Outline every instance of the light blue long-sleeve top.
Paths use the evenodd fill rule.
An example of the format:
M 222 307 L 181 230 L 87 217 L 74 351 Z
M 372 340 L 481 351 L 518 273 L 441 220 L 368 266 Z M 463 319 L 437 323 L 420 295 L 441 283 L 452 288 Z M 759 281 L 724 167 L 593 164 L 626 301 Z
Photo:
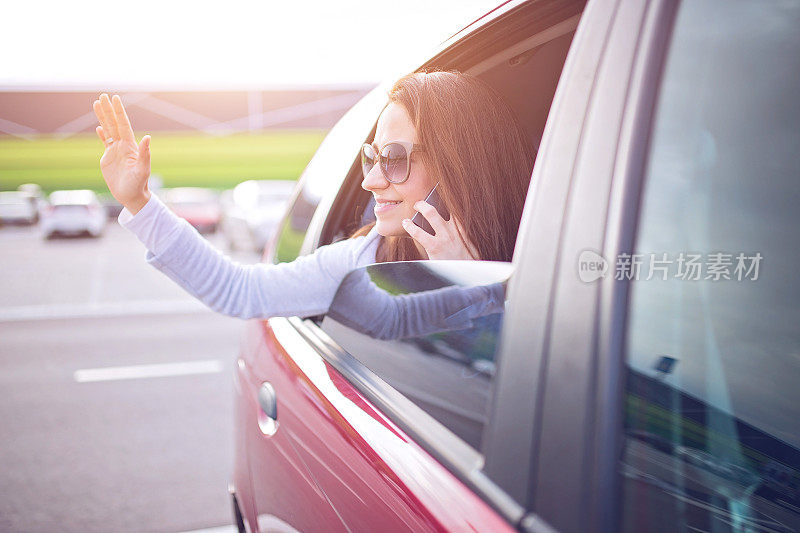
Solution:
M 146 205 L 134 215 L 124 207 L 118 218 L 119 223 L 134 234 L 147 248 L 146 261 L 169 277 L 190 294 L 216 312 L 243 319 L 296 316 L 309 317 L 328 313 L 341 283 L 351 271 L 375 263 L 380 236 L 374 228 L 367 234 L 320 247 L 312 254 L 300 257 L 289 263 L 244 265 L 234 261 L 215 248 L 186 221 L 176 215 L 154 194 Z M 436 331 L 470 327 L 474 318 L 503 311 L 504 290 L 500 283 L 488 286 L 452 287 L 410 295 L 392 296 L 373 285 L 364 271 L 342 287 L 335 312 L 336 318 L 365 333 L 384 339 L 423 335 Z
M 374 263 L 380 236 L 374 228 L 366 235 L 344 240 L 318 248 L 314 253 L 300 257 L 289 263 L 244 265 L 234 261 L 215 248 L 186 221 L 174 213 L 153 193 L 146 205 L 134 215 L 124 207 L 117 221 L 137 237 L 147 248 L 146 261 L 177 283 L 185 290 L 213 310 L 226 315 L 245 319 L 285 316 L 316 316 L 327 312 L 341 282 L 351 270 Z

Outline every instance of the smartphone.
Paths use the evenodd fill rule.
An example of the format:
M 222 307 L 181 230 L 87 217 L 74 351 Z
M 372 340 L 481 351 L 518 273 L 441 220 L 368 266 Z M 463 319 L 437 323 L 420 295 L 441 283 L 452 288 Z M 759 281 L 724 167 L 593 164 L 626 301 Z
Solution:
M 433 206 L 444 220 L 450 220 L 450 215 L 437 191 L 438 183 L 437 183 L 425 199 L 426 202 Z M 425 217 L 421 213 L 417 212 L 412 219 L 412 222 L 433 236 L 435 233 L 433 229 Z

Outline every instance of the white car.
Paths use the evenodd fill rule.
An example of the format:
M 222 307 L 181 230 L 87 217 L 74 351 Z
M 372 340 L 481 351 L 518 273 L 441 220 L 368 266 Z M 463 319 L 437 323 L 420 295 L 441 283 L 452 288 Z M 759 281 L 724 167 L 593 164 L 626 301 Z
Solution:
M 18 191 L 6 191 L 0 193 L 0 224 L 7 223 L 18 223 L 35 224 L 38 219 L 38 211 L 34 199 L 24 192 Z
M 62 190 L 51 193 L 49 197 L 50 205 L 42 212 L 41 225 L 44 237 L 49 239 L 58 234 L 80 234 L 87 233 L 93 237 L 99 237 L 102 233 L 107 220 L 105 211 L 96 194 L 90 190 Z
M 221 199 L 223 213 L 222 214 L 221 227 L 231 249 L 243 249 L 261 252 L 276 230 L 288 206 L 289 200 L 296 185 L 296 181 L 284 180 L 248 180 L 238 184 L 234 189 L 224 192 Z

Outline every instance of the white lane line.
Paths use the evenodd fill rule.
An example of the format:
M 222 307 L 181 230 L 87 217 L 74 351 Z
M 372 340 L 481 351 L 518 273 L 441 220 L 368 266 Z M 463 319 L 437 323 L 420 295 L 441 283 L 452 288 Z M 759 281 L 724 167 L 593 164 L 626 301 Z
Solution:
M 237 533 L 237 528 L 231 524 L 230 526 L 223 526 L 205 529 L 194 530 L 181 532 L 182 533 Z
M 199 361 L 118 367 L 83 369 L 74 372 L 75 381 L 81 383 L 90 382 L 148 378 L 218 373 L 223 370 L 222 362 L 217 360 Z
M 61 319 L 111 317 L 207 312 L 211 312 L 210 309 L 197 300 L 144 300 L 123 302 L 76 304 L 55 304 L 20 306 L 0 308 L 0 322 L 10 322 Z

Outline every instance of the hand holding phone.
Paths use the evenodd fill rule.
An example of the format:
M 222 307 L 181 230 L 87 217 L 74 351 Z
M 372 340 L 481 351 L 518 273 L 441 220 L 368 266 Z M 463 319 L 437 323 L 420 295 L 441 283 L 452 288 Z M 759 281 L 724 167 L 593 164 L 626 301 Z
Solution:
M 444 220 L 449 221 L 450 215 L 437 191 L 438 183 L 436 184 L 424 201 L 433 206 Z M 431 235 L 435 235 L 435 232 L 429 223 L 421 213 L 417 212 L 412 219 L 413 223 Z

